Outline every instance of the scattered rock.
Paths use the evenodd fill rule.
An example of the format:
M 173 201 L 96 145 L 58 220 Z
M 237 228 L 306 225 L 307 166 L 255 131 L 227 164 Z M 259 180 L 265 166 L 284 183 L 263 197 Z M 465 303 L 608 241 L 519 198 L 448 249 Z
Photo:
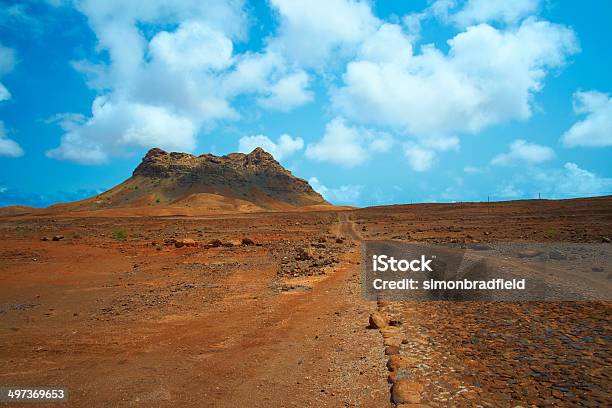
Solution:
M 249 238 L 242 238 L 241 243 L 242 246 L 251 246 L 255 245 L 255 242 Z
M 558 250 L 551 250 L 549 253 L 549 258 L 555 260 L 566 260 L 567 258 L 567 256 L 565 254 Z
M 408 368 L 412 366 L 416 363 L 416 359 L 405 356 L 399 355 L 392 355 L 387 362 L 387 367 L 389 371 L 396 371 L 399 369 L 404 369 Z
M 42 241 L 48 241 L 49 239 L 49 238 L 45 236 L 46 237 L 42 237 L 41 240 Z
M 52 241 L 59 241 L 64 239 L 64 236 L 62 235 L 55 235 L 54 237 L 53 235 Z
M 596 266 L 592 267 L 592 269 L 593 272 L 599 272 L 597 273 L 604 272 L 604 268 L 599 266 Z
M 379 329 L 384 327 L 387 326 L 387 320 L 381 313 L 377 312 L 374 312 L 370 314 L 369 319 L 369 324 L 370 328 L 375 328 Z
M 484 251 L 490 250 L 494 249 L 490 246 L 486 244 L 482 243 L 475 243 L 473 244 L 469 244 L 468 247 L 470 249 L 478 251 Z
M 214 248 L 220 247 L 223 244 L 221 240 L 217 239 L 212 239 L 214 240 L 209 241 L 208 246 Z
M 344 243 L 344 239 L 342 238 L 336 238 L 336 241 L 334 241 L 338 244 L 340 244 Z
M 194 240 L 189 238 L 185 238 L 185 239 L 176 240 L 175 242 L 175 246 L 176 248 L 180 248 L 184 246 L 187 247 L 193 247 L 197 246 L 197 242 Z
M 394 403 L 399 404 L 409 403 L 410 404 L 416 404 L 420 403 L 422 399 L 421 394 L 423 390 L 423 386 L 416 382 L 408 380 L 400 380 L 395 382 L 392 388 L 392 399 Z
M 603 236 L 602 239 L 602 243 L 611 243 L 611 239 L 609 237 Z
M 402 343 L 402 338 L 397 336 L 393 337 L 388 337 L 384 339 L 383 345 L 386 346 L 390 346 L 399 347 Z
M 517 256 L 520 258 L 531 258 L 536 257 L 542 254 L 542 252 L 537 250 L 524 250 L 519 252 L 518 251 Z
M 385 350 L 385 355 L 389 355 L 387 356 L 394 355 L 399 355 L 400 351 L 400 348 L 397 346 L 387 346 Z
M 301 247 L 297 248 L 296 260 L 309 260 L 313 259 L 313 254 L 311 248 L 306 248 Z

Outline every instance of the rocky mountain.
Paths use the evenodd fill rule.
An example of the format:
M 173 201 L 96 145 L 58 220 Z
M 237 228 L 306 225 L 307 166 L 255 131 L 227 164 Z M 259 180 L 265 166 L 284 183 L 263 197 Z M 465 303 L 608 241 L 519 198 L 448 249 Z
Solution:
M 97 196 L 79 202 L 59 205 L 63 209 L 69 205 L 70 209 L 91 210 L 110 208 L 129 208 L 140 207 L 159 208 L 178 207 L 196 209 L 204 212 L 211 211 L 238 211 L 285 210 L 330 204 L 304 180 L 294 176 L 276 161 L 273 156 L 262 149 L 257 148 L 248 154 L 234 153 L 223 156 L 208 154 L 197 156 L 185 153 L 167 152 L 154 147 L 146 154 L 129 179 L 117 186 Z

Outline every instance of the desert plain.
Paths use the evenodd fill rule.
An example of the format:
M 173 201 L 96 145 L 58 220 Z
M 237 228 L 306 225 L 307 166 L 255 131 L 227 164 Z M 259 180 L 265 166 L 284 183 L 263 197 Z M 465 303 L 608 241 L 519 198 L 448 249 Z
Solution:
M 606 289 L 612 280 L 608 255 L 612 230 L 612 197 L 554 201 L 541 200 L 488 203 L 426 204 L 366 208 L 237 213 L 218 212 L 208 215 L 122 213 L 112 210 L 23 213 L 17 210 L 0 216 L 0 386 L 61 386 L 69 389 L 69 400 L 60 406 L 121 407 L 137 406 L 158 407 L 327 407 L 505 407 L 610 406 L 612 402 L 612 307 L 609 301 L 531 302 L 374 301 L 364 297 L 361 279 L 362 246 L 365 239 L 470 247 L 509 267 L 530 270 L 532 259 L 520 253 L 553 244 L 561 255 L 542 250 L 540 256 L 552 256 L 553 272 L 578 263 L 582 278 Z

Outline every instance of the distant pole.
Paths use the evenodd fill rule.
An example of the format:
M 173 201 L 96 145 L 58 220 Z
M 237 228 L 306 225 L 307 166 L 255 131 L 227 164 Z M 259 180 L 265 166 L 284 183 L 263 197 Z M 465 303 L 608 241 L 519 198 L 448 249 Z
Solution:
M 540 200 L 541 199 L 541 195 L 539 191 L 538 193 L 538 199 Z

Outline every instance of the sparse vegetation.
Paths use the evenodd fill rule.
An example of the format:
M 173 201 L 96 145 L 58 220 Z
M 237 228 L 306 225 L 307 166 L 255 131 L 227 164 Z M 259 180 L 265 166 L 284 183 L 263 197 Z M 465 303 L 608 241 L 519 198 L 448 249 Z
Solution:
M 125 229 L 117 228 L 112 231 L 111 236 L 114 239 L 120 241 L 124 241 L 127 239 L 128 235 L 127 231 Z
M 557 237 L 559 235 L 559 231 L 555 229 L 549 229 L 544 232 L 544 234 L 545 238 L 549 239 L 553 239 Z

